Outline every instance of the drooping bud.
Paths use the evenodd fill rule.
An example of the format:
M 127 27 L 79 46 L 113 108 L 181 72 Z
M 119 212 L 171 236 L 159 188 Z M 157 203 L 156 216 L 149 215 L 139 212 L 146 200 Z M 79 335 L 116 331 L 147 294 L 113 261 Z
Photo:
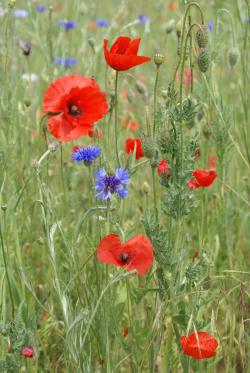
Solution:
M 208 29 L 207 25 L 203 25 L 205 24 L 201 25 L 200 26 L 196 34 L 196 39 L 199 47 L 202 48 L 206 48 L 206 47 L 208 43 Z
M 91 38 L 88 38 L 88 43 L 91 48 L 94 48 L 95 46 L 95 39 L 93 37 L 89 37 Z
M 175 22 L 173 19 L 171 20 L 170 21 L 166 23 L 165 28 L 166 33 L 169 34 L 174 30 L 175 26 Z
M 201 72 L 205 73 L 207 71 L 210 64 L 211 57 L 210 54 L 209 50 L 206 48 L 201 48 L 198 55 L 198 66 Z
M 144 95 L 142 96 L 147 96 L 147 89 L 145 85 L 139 80 L 136 80 L 135 86 L 139 94 Z
M 150 188 L 149 184 L 145 181 L 142 186 L 142 190 L 143 194 L 147 194 L 145 195 L 149 194 L 150 190 Z
M 233 68 L 236 66 L 240 58 L 240 52 L 238 48 L 236 47 L 231 47 L 228 51 L 228 62 L 230 67 Z
M 155 54 L 154 58 L 154 62 L 157 66 L 157 67 L 163 64 L 164 62 L 164 60 L 165 58 L 163 54 L 156 53 L 158 54 Z
M 176 32 L 178 39 L 181 35 L 183 23 L 182 25 L 182 19 L 180 19 L 175 25 Z

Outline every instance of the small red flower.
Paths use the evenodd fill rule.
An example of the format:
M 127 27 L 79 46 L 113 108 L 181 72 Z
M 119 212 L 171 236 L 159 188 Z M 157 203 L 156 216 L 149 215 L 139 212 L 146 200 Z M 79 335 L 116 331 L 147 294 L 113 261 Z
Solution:
M 93 128 L 88 131 L 88 136 L 91 138 L 103 138 L 103 136 L 104 136 L 102 131 L 97 129 L 93 129 Z
M 123 333 L 124 337 L 126 337 L 129 333 L 129 328 L 127 327 L 125 327 Z
M 84 77 L 77 75 L 69 75 L 60 78 L 52 83 L 44 94 L 43 103 L 43 112 L 48 114 L 48 131 L 55 137 L 64 142 L 73 140 L 79 137 L 88 135 L 88 133 L 92 128 L 93 124 L 104 116 L 108 111 L 108 105 L 104 93 L 100 91 L 99 87 L 94 80 L 88 77 Z
M 24 346 L 21 350 L 21 355 L 26 358 L 30 358 L 34 357 L 34 350 L 32 346 Z
M 217 177 L 217 173 L 214 170 L 208 171 L 202 169 L 198 169 L 194 171 L 192 175 L 196 180 L 190 180 L 187 186 L 188 188 L 195 189 L 201 187 L 209 187 Z
M 141 39 L 136 39 L 132 40 L 132 39 L 128 37 L 121 36 L 116 39 L 109 52 L 108 49 L 108 40 L 104 39 L 103 47 L 104 49 L 104 54 L 106 61 L 109 66 L 115 70 L 120 71 L 127 70 L 136 66 L 142 64 L 151 60 L 151 58 L 143 56 L 139 56 L 137 55 Z
M 195 251 L 192 257 L 193 262 L 199 255 L 199 252 L 197 251 Z
M 209 163 L 208 168 L 211 169 L 215 169 L 216 167 L 217 158 L 216 156 L 212 156 L 208 158 Z
M 195 152 L 194 156 L 195 156 L 196 159 L 199 159 L 201 156 L 201 150 L 198 148 Z
M 167 177 L 169 176 L 169 170 L 168 166 L 169 166 L 168 164 L 165 160 L 161 160 L 159 164 L 158 165 L 158 169 L 157 167 L 158 173 L 159 176 L 163 175 Z
M 150 269 L 152 265 L 154 258 L 153 248 L 151 243 L 147 237 L 143 235 L 138 235 L 130 239 L 126 243 L 121 243 L 118 235 L 114 234 L 111 234 L 104 237 L 101 241 L 98 247 L 98 260 L 105 263 L 116 266 L 123 267 L 128 271 L 136 270 L 139 275 L 143 275 L 147 273 Z
M 167 8 L 169 11 L 173 11 L 173 12 L 177 10 L 177 7 L 176 3 L 170 1 L 169 3 L 168 1 Z
M 135 120 L 131 119 L 125 119 L 122 123 L 126 128 L 136 131 L 139 129 L 139 125 Z
M 183 336 L 180 338 L 180 342 L 182 346 L 182 350 L 184 354 L 192 357 L 196 359 L 201 359 L 208 358 L 212 357 L 216 355 L 215 351 L 218 345 L 218 344 L 217 340 L 213 338 L 213 336 L 206 332 L 199 331 L 201 332 L 196 332 L 198 333 L 193 332 L 187 336 Z
M 140 159 L 140 158 L 144 157 L 144 153 L 142 148 L 142 144 L 140 139 L 136 139 L 128 138 L 125 142 L 126 153 L 129 154 L 134 152 L 135 145 L 136 147 L 136 160 Z

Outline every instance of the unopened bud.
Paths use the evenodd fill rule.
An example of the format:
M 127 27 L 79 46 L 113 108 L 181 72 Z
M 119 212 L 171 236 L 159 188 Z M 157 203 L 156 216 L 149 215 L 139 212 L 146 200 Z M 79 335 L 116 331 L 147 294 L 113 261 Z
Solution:
M 142 135 L 141 139 L 142 143 L 142 147 L 144 154 L 144 156 L 150 159 L 151 159 L 154 157 L 157 150 L 157 145 L 156 141 L 153 137 L 149 136 Z
M 173 19 L 168 22 L 167 23 L 165 27 L 165 30 L 167 34 L 169 34 L 174 30 L 175 26 L 175 22 Z
M 180 37 L 181 35 L 183 23 L 182 25 L 182 19 L 180 19 L 175 25 L 175 29 L 176 31 L 177 37 Z
M 16 0 L 9 0 L 8 6 L 10 7 L 8 8 L 14 8 L 16 4 Z
M 141 81 L 137 80 L 135 84 L 136 90 L 137 88 L 138 93 L 144 96 L 147 96 L 147 89 L 146 87 Z
M 240 58 L 240 52 L 238 48 L 236 47 L 231 47 L 228 51 L 228 62 L 230 67 L 233 68 L 236 66 Z
M 208 42 L 208 29 L 207 25 L 203 25 L 205 24 L 201 25 L 200 26 L 196 34 L 196 39 L 199 47 L 201 48 L 205 48 L 207 46 Z
M 150 188 L 149 184 L 145 181 L 142 186 L 142 192 L 145 194 L 149 194 L 150 190 Z
M 199 53 L 198 56 L 198 66 L 201 72 L 205 73 L 207 71 L 210 64 L 210 61 L 211 59 L 209 50 L 206 48 L 202 48 Z
M 88 38 L 88 43 L 91 48 L 94 48 L 95 44 L 95 39 L 93 37 L 89 37 L 91 38 Z

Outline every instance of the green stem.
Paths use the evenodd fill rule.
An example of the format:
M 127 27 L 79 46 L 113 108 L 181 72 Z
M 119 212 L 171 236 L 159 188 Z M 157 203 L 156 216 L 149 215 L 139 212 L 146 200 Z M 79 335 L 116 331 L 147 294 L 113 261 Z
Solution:
M 2 253 L 4 264 L 6 275 L 6 277 L 9 289 L 10 298 L 11 302 L 12 316 L 13 320 L 15 316 L 14 304 L 14 301 L 12 292 L 10 280 L 8 271 L 7 260 L 5 251 L 4 247 L 4 243 L 3 238 L 1 224 L 0 226 L 0 236 L 2 251 Z
M 155 170 L 157 170 L 153 167 L 151 167 L 152 171 L 152 182 L 153 192 L 154 206 L 155 216 L 156 220 L 158 220 L 158 216 L 157 203 L 156 191 L 155 174 Z
M 159 71 L 160 66 L 158 65 L 157 64 L 156 75 L 156 76 L 154 88 L 154 120 L 153 131 L 153 135 L 155 135 L 156 125 L 156 119 L 157 103 L 157 90 L 159 78 Z
M 116 158 L 118 167 L 120 167 L 119 153 L 118 150 L 118 73 L 120 72 L 116 71 L 115 84 L 115 142 Z

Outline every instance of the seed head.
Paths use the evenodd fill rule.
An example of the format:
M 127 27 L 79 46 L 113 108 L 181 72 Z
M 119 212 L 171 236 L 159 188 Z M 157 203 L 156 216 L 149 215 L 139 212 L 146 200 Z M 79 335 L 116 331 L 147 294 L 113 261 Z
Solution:
M 164 60 L 165 58 L 163 54 L 156 53 L 158 54 L 155 54 L 154 58 L 154 62 L 157 66 L 157 67 L 163 64 L 164 62 Z

